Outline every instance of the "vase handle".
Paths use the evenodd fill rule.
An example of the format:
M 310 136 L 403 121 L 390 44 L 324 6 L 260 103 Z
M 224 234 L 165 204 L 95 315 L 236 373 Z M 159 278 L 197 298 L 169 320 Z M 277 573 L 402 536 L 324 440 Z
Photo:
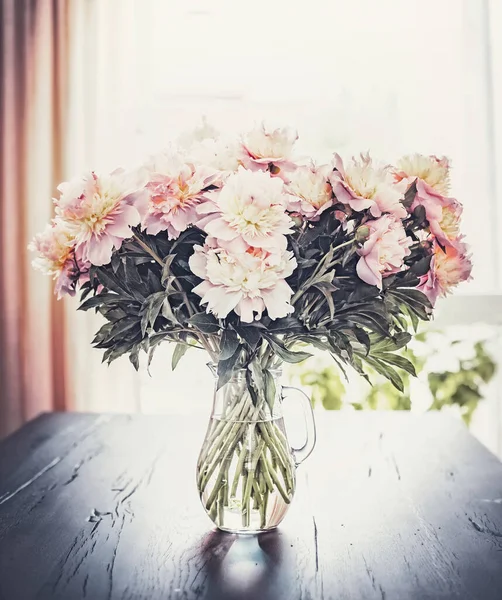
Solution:
M 299 399 L 302 406 L 306 429 L 306 439 L 304 444 L 298 448 L 292 448 L 296 466 L 300 465 L 312 452 L 316 443 L 316 429 L 312 406 L 309 398 L 304 392 L 297 388 L 286 386 L 282 386 L 282 396 L 284 400 L 289 396 L 290 398 L 293 394 Z

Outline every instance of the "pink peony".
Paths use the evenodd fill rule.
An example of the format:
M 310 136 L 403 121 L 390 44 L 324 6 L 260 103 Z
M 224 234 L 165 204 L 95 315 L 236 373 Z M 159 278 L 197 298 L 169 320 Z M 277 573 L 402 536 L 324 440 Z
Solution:
M 463 281 L 467 281 L 471 278 L 472 264 L 468 251 L 467 245 L 458 239 L 455 244 L 447 246 L 443 249 L 436 241 L 433 245 L 433 255 L 429 272 L 422 279 L 418 289 L 422 291 L 428 298 L 433 306 L 439 297 L 445 297 L 456 286 Z
M 146 188 L 148 192 L 148 200 L 141 208 L 143 228 L 150 234 L 155 235 L 162 231 L 167 230 L 170 239 L 175 239 L 185 230 L 197 220 L 197 205 L 206 199 L 206 189 L 217 180 L 218 174 L 215 170 L 207 167 L 197 167 L 191 163 L 185 163 L 179 155 L 164 153 L 152 159 L 145 167 L 150 173 Z
M 357 275 L 366 283 L 382 288 L 382 278 L 403 270 L 404 258 L 410 254 L 409 247 L 413 241 L 407 236 L 401 222 L 390 215 L 384 215 L 378 219 L 366 222 L 365 226 L 369 228 L 369 234 L 361 249 L 357 250 L 360 257 L 356 267 Z
M 402 157 L 398 162 L 394 174 L 395 179 L 404 191 L 415 181 L 417 192 L 410 212 L 420 205 L 424 206 L 426 218 L 429 223 L 429 229 L 442 245 L 454 245 L 459 236 L 459 229 L 462 206 L 458 201 L 448 196 L 450 185 L 450 167 L 449 160 L 445 157 L 428 156 L 417 154 Z
M 286 212 L 287 197 L 284 192 L 282 179 L 272 178 L 268 172 L 253 172 L 240 167 L 237 173 L 230 175 L 221 189 L 213 193 L 211 199 L 198 206 L 197 211 L 202 217 L 196 224 L 211 236 L 226 243 L 232 242 L 232 248 L 244 251 L 248 246 L 280 251 L 285 250 L 287 245 L 286 234 L 291 233 L 293 222 Z
M 330 175 L 330 180 L 337 201 L 348 205 L 355 211 L 360 211 L 368 209 L 373 217 L 379 217 L 383 214 L 391 214 L 398 218 L 404 218 L 408 215 L 402 202 L 403 196 L 401 189 L 396 185 L 389 167 L 382 165 L 375 165 L 368 154 L 361 154 L 359 159 L 354 158 L 344 167 L 341 157 L 335 153 L 334 160 L 335 171 Z
M 317 220 L 324 211 L 333 205 L 333 193 L 331 185 L 327 179 L 332 171 L 330 164 L 319 167 L 312 166 L 301 166 L 291 173 L 286 189 L 289 199 L 288 210 L 297 212 L 309 220 Z
M 128 174 L 119 168 L 110 174 L 98 177 L 94 172 L 66 183 L 62 183 L 58 188 L 61 193 L 60 198 L 55 201 L 57 217 L 66 224 L 66 226 L 75 241 L 75 246 L 83 261 L 99 266 L 109 263 L 113 250 L 120 248 L 123 240 L 132 237 L 131 227 L 139 225 L 140 215 L 135 204 L 140 194 L 137 174 Z
M 263 311 L 267 310 L 268 316 L 272 319 L 284 317 L 293 311 L 290 301 L 293 292 L 285 280 L 291 275 L 296 267 L 296 261 L 292 253 L 288 251 L 277 253 L 258 248 L 249 248 L 245 251 L 235 253 L 217 246 L 216 239 L 208 238 L 205 246 L 195 246 L 195 251 L 189 260 L 191 271 L 203 280 L 193 291 L 202 298 L 201 303 L 207 305 L 207 312 L 211 312 L 219 318 L 225 318 L 233 309 L 242 321 L 248 323 L 261 318 Z
M 417 192 L 413 203 L 410 208 L 412 212 L 417 206 L 422 205 L 424 208 L 430 231 L 438 240 L 442 245 L 454 245 L 459 235 L 460 218 L 462 213 L 462 207 L 460 203 L 453 198 L 444 197 L 431 186 L 421 179 L 416 179 Z
M 51 276 L 56 280 L 55 291 L 59 300 L 65 293 L 73 296 L 78 283 L 82 281 L 88 271 L 90 264 L 84 263 L 75 251 L 75 239 L 64 223 L 59 220 L 56 220 L 46 226 L 45 230 L 41 233 L 37 234 L 28 249 L 39 254 L 32 263 L 35 268 Z
M 269 132 L 262 123 L 262 126 L 254 129 L 242 138 L 240 158 L 242 164 L 247 168 L 253 170 L 267 170 L 271 164 L 276 168 L 271 170 L 273 174 L 282 174 L 281 172 L 294 169 L 295 166 L 291 159 L 294 144 L 298 138 L 296 130 L 290 128 L 276 129 Z
M 397 182 L 403 181 L 405 189 L 416 179 L 421 180 L 434 189 L 440 194 L 444 196 L 448 196 L 450 185 L 450 165 L 447 157 L 437 157 L 433 155 L 428 156 L 419 154 L 415 154 L 405 156 L 398 161 L 397 167 L 394 171 L 394 176 Z

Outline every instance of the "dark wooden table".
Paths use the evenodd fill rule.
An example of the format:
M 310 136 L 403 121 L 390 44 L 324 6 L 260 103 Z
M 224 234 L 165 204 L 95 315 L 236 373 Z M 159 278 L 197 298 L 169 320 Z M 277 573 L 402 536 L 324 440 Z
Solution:
M 43 415 L 0 444 L 0 600 L 61 599 L 250 599 L 269 600 L 372 598 L 390 600 L 452 598 L 488 600 L 502 599 L 502 464 L 467 433 L 462 424 L 435 413 L 417 417 L 406 413 L 329 414 L 319 420 L 317 450 L 298 472 L 298 492 L 288 516 L 276 533 L 239 537 L 215 531 L 199 504 L 194 481 L 194 467 L 205 424 L 186 417 L 126 416 L 61 414 Z

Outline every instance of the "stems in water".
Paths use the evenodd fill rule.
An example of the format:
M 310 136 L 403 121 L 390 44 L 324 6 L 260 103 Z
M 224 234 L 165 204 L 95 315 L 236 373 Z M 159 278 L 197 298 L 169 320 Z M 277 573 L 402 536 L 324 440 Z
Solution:
M 225 410 L 220 421 L 216 420 L 210 425 L 198 463 L 198 483 L 199 491 L 209 515 L 218 526 L 234 529 L 265 529 L 273 526 L 274 513 L 281 513 L 277 508 L 277 503 L 290 504 L 295 484 L 294 464 L 286 438 L 278 422 L 272 418 L 268 405 L 263 398 L 256 406 L 252 401 L 248 391 L 238 386 L 229 390 L 229 397 L 225 397 Z M 239 516 L 239 524 L 231 526 L 227 521 L 234 516 Z

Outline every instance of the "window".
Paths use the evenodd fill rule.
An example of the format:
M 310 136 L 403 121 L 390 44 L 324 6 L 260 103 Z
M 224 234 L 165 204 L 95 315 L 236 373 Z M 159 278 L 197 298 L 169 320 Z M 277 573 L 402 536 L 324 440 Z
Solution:
M 502 166 L 502 114 L 502 43 L 495 33 L 495 24 L 502 21 L 502 6 L 495 1 L 441 0 L 352 0 L 312 0 L 307 3 L 257 0 L 248 6 L 225 0 L 184 3 L 128 0 L 120 3 L 111 1 L 80 6 L 75 18 L 83 24 L 75 40 L 75 77 L 73 109 L 76 116 L 91 115 L 96 125 L 93 131 L 75 132 L 87 141 L 85 161 L 109 169 L 118 163 L 133 164 L 206 117 L 217 129 L 238 131 L 262 119 L 296 126 L 300 133 L 299 151 L 327 161 L 334 150 L 345 156 L 368 148 L 375 155 L 390 161 L 407 152 L 447 154 L 453 161 L 453 194 L 465 204 L 464 226 L 474 254 L 474 278 L 438 315 L 462 325 L 489 315 L 492 323 L 501 318 L 502 266 L 502 198 L 497 173 Z M 165 365 L 171 350 L 162 348 L 155 359 L 153 380 L 144 373 L 135 399 L 146 410 L 155 410 L 181 396 L 206 396 L 199 404 L 206 403 L 209 393 L 199 391 L 211 381 L 201 356 L 186 356 L 178 374 L 170 375 Z M 487 401 L 490 431 L 480 435 L 502 453 L 502 422 L 499 411 L 502 399 L 495 394 Z

